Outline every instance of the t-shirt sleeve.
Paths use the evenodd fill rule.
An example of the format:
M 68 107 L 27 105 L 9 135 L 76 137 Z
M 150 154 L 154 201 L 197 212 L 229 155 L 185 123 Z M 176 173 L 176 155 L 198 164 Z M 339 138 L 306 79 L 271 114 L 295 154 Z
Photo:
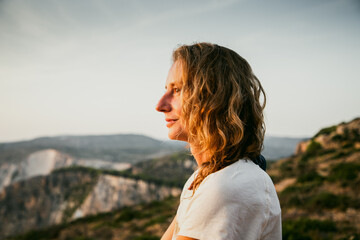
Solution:
M 197 189 L 194 195 L 189 199 L 183 201 L 190 201 L 182 224 L 178 235 L 190 237 L 198 239 L 205 239 L 220 240 L 225 239 L 229 240 L 248 239 L 259 239 L 265 223 L 264 222 L 266 212 L 264 208 L 266 204 L 264 197 L 259 195 L 253 188 L 245 188 L 242 193 L 236 193 L 225 187 L 221 187 L 211 184 L 205 184 Z

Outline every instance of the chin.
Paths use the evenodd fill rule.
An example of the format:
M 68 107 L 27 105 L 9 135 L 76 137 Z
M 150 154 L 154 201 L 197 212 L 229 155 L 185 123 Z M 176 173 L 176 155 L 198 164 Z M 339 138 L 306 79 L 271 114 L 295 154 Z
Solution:
M 185 134 L 181 131 L 172 131 L 170 130 L 168 134 L 169 139 L 174 140 L 183 141 L 187 142 L 187 135 Z

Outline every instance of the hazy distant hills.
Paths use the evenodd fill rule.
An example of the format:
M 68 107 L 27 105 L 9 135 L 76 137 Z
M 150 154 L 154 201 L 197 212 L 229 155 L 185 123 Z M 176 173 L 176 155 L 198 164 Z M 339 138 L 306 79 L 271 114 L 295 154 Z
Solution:
M 182 145 L 176 142 L 160 141 L 143 135 L 127 134 L 121 134 L 117 135 L 81 136 L 69 136 L 47 137 L 38 138 L 34 140 L 0 144 L 0 165 L 5 162 L 18 163 L 26 158 L 30 154 L 37 151 L 47 149 L 54 149 L 70 155 L 75 158 L 96 159 L 100 159 L 105 161 L 118 162 L 125 162 L 132 163 L 141 161 L 153 155 L 164 155 L 182 149 Z
M 127 134 L 118 134 L 120 135 L 69 136 L 47 137 L 38 138 L 33 140 L 7 143 L 0 143 L 0 165 L 4 163 L 11 163 L 15 164 L 19 163 L 32 153 L 42 150 L 49 149 L 54 149 L 58 151 L 69 155 L 75 158 L 90 159 L 99 159 L 104 161 L 119 162 L 134 163 L 157 156 L 162 156 L 177 151 L 183 150 L 185 144 L 177 141 L 160 141 L 143 135 Z M 274 160 L 293 154 L 297 143 L 304 139 L 298 138 L 270 137 L 265 137 L 263 154 L 267 159 Z
M 264 147 L 262 152 L 262 156 L 263 154 L 267 160 L 277 160 L 281 158 L 287 157 L 294 154 L 295 153 L 295 149 L 298 143 L 301 141 L 305 140 L 305 138 L 300 138 L 282 137 L 266 136 L 264 140 Z

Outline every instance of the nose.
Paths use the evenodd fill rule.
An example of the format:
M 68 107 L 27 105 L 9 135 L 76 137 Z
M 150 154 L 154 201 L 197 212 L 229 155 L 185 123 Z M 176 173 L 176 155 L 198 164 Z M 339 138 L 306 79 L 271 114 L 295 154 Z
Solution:
M 171 105 L 168 97 L 165 93 L 160 99 L 156 106 L 156 110 L 160 112 L 170 112 L 171 110 Z

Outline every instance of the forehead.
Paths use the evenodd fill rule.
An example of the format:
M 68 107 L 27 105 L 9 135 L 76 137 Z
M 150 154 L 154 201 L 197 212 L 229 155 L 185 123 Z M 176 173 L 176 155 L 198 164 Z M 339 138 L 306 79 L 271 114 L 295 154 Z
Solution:
M 181 79 L 182 75 L 182 67 L 180 62 L 178 61 L 176 61 L 172 66 L 169 71 L 167 79 L 165 85 L 165 87 L 173 85 L 177 85 L 182 83 Z

